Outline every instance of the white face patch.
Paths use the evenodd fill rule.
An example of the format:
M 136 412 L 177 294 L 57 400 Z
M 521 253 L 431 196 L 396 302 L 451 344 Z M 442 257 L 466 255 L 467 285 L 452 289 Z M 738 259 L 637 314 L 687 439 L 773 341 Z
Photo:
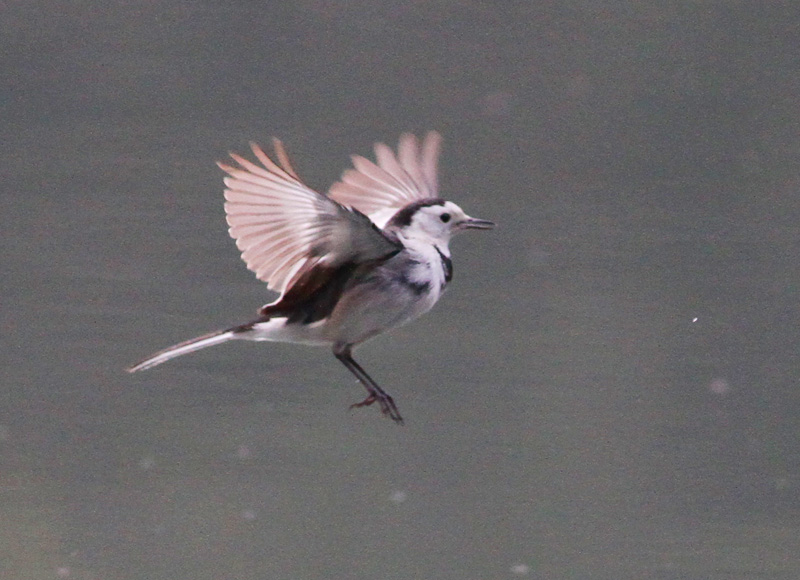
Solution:
M 412 218 L 409 225 L 405 228 L 403 233 L 408 237 L 426 238 L 435 245 L 447 246 L 450 238 L 454 232 L 458 230 L 458 225 L 468 218 L 461 208 L 452 202 L 447 201 L 442 203 L 419 208 Z

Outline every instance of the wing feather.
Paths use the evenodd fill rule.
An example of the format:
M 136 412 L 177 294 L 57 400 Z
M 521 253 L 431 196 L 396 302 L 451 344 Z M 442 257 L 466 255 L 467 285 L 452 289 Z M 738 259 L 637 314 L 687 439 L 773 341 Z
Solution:
M 324 262 L 326 266 L 334 267 L 348 262 L 378 259 L 398 251 L 397 243 L 383 234 L 365 215 L 316 192 L 303 183 L 292 166 L 281 141 L 273 140 L 277 164 L 257 145 L 251 144 L 252 151 L 261 166 L 233 153 L 231 157 L 238 167 L 222 163 L 218 164 L 228 175 L 225 179 L 225 208 L 230 235 L 234 238 L 248 268 L 272 289 L 284 294 L 296 280 L 299 275 L 314 264 Z
M 380 215 L 384 218 L 411 203 L 422 200 L 438 197 L 438 187 L 437 168 L 442 139 L 439 133 L 431 130 L 424 138 L 421 144 L 415 136 L 409 133 L 402 134 L 398 144 L 397 155 L 390 147 L 380 142 L 374 147 L 377 164 L 359 156 L 353 156 L 353 169 L 346 170 L 339 181 L 330 188 L 328 197 L 342 204 L 359 210 L 377 221 L 376 216 Z
M 421 160 L 420 167 L 429 192 L 431 197 L 438 197 L 438 176 L 437 167 L 442 145 L 442 136 L 437 132 L 430 132 L 422 143 Z

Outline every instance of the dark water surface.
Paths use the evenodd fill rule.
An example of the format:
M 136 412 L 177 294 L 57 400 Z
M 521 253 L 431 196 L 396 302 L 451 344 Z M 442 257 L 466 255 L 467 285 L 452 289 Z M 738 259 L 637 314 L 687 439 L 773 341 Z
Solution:
M 798 346 L 800 339 L 800 73 L 797 55 L 800 21 L 788 4 L 752 2 L 596 3 L 355 2 L 227 3 L 218 7 L 157 2 L 33 2 L 6 5 L 0 28 L 3 252 L 0 417 L 0 576 L 4 579 L 500 579 L 795 579 L 799 577 L 800 401 Z M 281 135 L 309 183 L 324 191 L 354 153 L 369 154 L 372 142 L 433 128 L 443 132 L 442 191 L 471 214 L 497 221 L 500 227 L 454 240 L 455 280 L 441 304 L 422 320 L 377 339 L 358 352 L 365 367 L 394 395 L 408 423 L 398 428 L 373 409 L 347 410 L 364 392 L 329 352 L 290 345 L 236 344 L 209 350 L 132 377 L 123 367 L 173 342 L 248 319 L 271 295 L 246 269 L 226 231 L 217 158 Z

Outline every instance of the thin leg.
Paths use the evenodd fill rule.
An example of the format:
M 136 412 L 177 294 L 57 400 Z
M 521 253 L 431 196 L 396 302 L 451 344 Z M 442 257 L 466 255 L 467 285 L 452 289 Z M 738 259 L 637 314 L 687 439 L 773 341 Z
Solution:
M 376 402 L 380 404 L 382 413 L 388 416 L 397 423 L 402 424 L 403 420 L 391 396 L 382 389 L 364 370 L 352 357 L 350 344 L 342 347 L 334 347 L 333 353 L 362 384 L 368 390 L 368 397 L 361 402 L 351 405 L 351 408 L 358 407 L 368 406 Z

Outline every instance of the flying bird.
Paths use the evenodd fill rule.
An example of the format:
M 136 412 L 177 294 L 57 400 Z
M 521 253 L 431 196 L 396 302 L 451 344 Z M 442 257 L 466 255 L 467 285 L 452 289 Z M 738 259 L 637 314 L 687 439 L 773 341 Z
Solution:
M 206 334 L 167 348 L 126 369 L 130 372 L 145 370 L 182 355 L 233 340 L 289 342 L 328 347 L 367 390 L 368 397 L 350 407 L 362 407 L 378 403 L 383 414 L 400 423 L 404 422 L 392 397 L 373 380 L 351 355 L 355 347 L 384 331 L 405 324 L 430 310 L 441 296 L 453 274 L 449 242 L 452 235 L 466 229 L 491 229 L 495 223 L 468 216 L 458 205 L 439 197 L 437 171 L 442 136 L 431 130 L 420 143 L 413 134 L 402 134 L 396 153 L 384 143 L 375 144 L 376 163 L 360 156 L 352 156 L 353 168 L 346 170 L 326 195 L 314 191 L 299 179 L 280 140 L 273 139 L 275 161 L 256 144 L 250 146 L 259 165 L 232 152 L 233 165 L 217 163 L 228 174 L 225 178 L 225 210 L 230 231 L 248 268 L 280 297 L 261 308 L 256 319 L 234 327 Z

